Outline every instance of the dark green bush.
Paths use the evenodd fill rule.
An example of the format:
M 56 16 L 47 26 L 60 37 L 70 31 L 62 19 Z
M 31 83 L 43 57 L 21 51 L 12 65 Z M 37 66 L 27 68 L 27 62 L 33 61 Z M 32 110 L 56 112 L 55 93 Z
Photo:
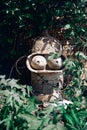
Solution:
M 78 36 L 78 34 L 84 34 L 87 29 L 81 25 L 85 24 L 86 20 L 85 4 L 84 0 L 67 0 L 63 1 L 57 0 L 47 0 L 49 1 L 43 0 L 18 0 L 20 1 L 14 0 L 1 0 L 0 3 L 1 8 L 0 13 L 1 17 L 0 18 L 1 37 L 0 41 L 4 46 L 4 42 L 6 44 L 13 44 L 14 39 L 17 38 L 17 37 L 20 32 L 20 31 L 25 32 L 27 27 L 28 30 L 27 35 L 28 37 L 32 37 L 41 34 L 39 33 L 50 26 L 54 26 L 63 27 L 67 29 L 70 28 L 70 31 L 67 32 L 67 36 L 73 35 L 74 36 Z

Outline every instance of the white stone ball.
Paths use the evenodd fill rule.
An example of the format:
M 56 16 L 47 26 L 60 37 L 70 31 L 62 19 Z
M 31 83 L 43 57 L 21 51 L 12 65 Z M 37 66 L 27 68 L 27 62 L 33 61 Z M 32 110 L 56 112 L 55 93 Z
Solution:
M 37 55 L 33 57 L 31 61 L 31 67 L 38 70 L 41 70 L 45 69 L 47 62 L 45 58 L 46 57 L 44 57 L 40 55 Z
M 49 69 L 56 70 L 61 69 L 62 65 L 63 65 L 63 61 L 61 57 L 60 57 L 56 59 L 48 59 L 48 63 Z

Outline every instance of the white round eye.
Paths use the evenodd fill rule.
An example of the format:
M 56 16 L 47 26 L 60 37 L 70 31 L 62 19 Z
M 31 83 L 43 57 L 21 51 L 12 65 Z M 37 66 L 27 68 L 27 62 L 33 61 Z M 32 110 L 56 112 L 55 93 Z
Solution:
M 37 63 L 40 63 L 40 61 L 37 61 Z
M 56 62 L 58 65 L 58 60 Z
M 35 69 L 44 69 L 47 63 L 46 59 L 44 59 L 46 58 L 40 55 L 37 55 L 33 57 L 31 61 L 31 66 Z
M 63 64 L 62 58 L 60 57 L 56 59 L 49 59 L 48 61 L 48 65 L 50 69 L 54 69 L 57 70 L 61 68 Z

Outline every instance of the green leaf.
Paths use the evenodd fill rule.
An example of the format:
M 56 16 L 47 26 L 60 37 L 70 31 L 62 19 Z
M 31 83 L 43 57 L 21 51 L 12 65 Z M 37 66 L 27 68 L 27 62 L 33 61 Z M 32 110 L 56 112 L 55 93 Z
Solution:
M 44 129 L 43 127 L 43 130 L 58 130 L 54 127 L 56 126 L 52 124 L 47 125 Z M 60 130 L 61 130 L 61 129 L 60 128 Z
M 17 84 L 18 80 L 13 79 L 9 79 L 7 85 L 10 86 L 12 87 L 10 88 L 16 87 L 16 84 L 18 88 L 21 87 Z
M 5 79 L 6 76 L 4 75 L 0 75 L 0 79 Z
M 87 121 L 84 125 L 83 130 L 86 130 L 87 128 Z
M 74 125 L 73 127 L 70 123 L 66 123 L 66 127 L 70 127 L 69 128 L 68 130 L 78 130 Z
M 50 122 L 50 113 L 52 112 L 53 108 L 54 107 L 49 107 L 45 110 L 46 114 L 42 119 L 40 126 L 38 129 L 38 130 L 42 130 L 46 125 L 47 127 L 49 120 Z
M 79 117 L 78 119 L 77 115 L 73 109 L 71 109 L 71 115 L 77 125 L 80 123 L 79 121 Z
M 13 96 L 11 95 L 9 95 L 6 100 L 7 105 L 8 104 L 12 104 L 13 101 L 12 100 Z
M 87 82 L 87 71 L 85 69 L 85 79 Z
M 7 80 L 6 82 L 5 78 L 3 78 L 0 80 L 0 84 L 2 84 L 6 86 L 7 84 Z
M 55 124 L 57 125 L 49 124 L 44 128 L 42 129 L 45 130 L 68 130 L 66 129 L 68 128 L 64 127 L 65 126 L 60 123 Z
M 73 126 L 74 126 L 74 121 L 72 117 L 68 114 L 66 114 L 68 113 L 64 114 L 64 116 L 69 123 Z
M 85 32 L 85 29 L 82 28 L 81 30 L 84 32 Z
M 57 129 L 60 130 L 67 130 L 67 129 L 63 124 L 59 123 L 57 123 Z
M 28 18 L 32 20 L 33 20 L 33 15 L 29 14 L 25 14 L 27 15 L 22 15 L 22 17 Z
M 66 24 L 64 28 L 65 29 L 70 29 L 71 28 L 70 24 Z
M 46 126 L 47 126 L 50 119 L 48 116 L 45 116 L 42 120 L 42 121 L 39 128 L 37 129 L 41 130 Z
M 10 96 L 11 92 L 8 90 L 0 90 L 0 94 L 2 94 L 7 97 Z
M 7 120 L 8 122 L 8 118 L 4 119 L 0 121 L 0 125 L 6 122 Z
M 85 54 L 79 51 L 78 50 L 75 54 L 75 56 L 79 59 L 87 60 L 87 56 L 85 55 L 83 55 Z
M 50 59 L 56 59 L 60 57 L 60 54 L 51 52 L 49 57 L 47 58 Z
M 35 128 L 37 130 L 40 125 L 41 121 L 39 120 L 34 116 L 30 114 L 23 114 L 19 113 L 18 116 L 20 119 L 23 119 L 27 121 L 29 128 L 30 129 L 34 130 Z
M 10 114 L 8 118 L 8 121 L 7 119 L 5 123 L 6 127 L 6 130 L 10 130 L 11 126 L 12 115 Z

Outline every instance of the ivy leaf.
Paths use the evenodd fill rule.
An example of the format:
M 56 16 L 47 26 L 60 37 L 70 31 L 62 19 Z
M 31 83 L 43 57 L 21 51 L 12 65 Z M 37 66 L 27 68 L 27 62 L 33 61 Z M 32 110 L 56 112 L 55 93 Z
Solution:
M 79 51 L 78 50 L 75 54 L 75 56 L 79 59 L 87 60 L 87 56 L 83 53 Z
M 8 97 L 9 94 L 10 96 L 11 92 L 8 90 L 0 90 L 0 94 L 4 94 L 3 95 Z
M 4 75 L 0 75 L 0 79 L 5 79 L 6 76 Z
M 64 62 L 65 67 L 70 70 L 71 70 L 76 67 L 75 63 L 73 63 L 75 62 L 70 59 L 66 59 Z
M 65 29 L 70 29 L 71 28 L 70 24 L 66 24 L 64 28 Z
M 56 59 L 60 57 L 60 54 L 51 52 L 49 57 L 47 58 L 51 60 L 52 59 Z
M 47 114 L 44 116 L 40 125 L 39 130 L 42 130 L 46 125 L 47 127 L 48 123 L 50 120 L 49 116 L 53 109 L 53 107 L 49 107 L 46 111 Z
M 7 80 L 6 82 L 5 78 L 2 78 L 0 81 L 1 86 L 2 85 L 6 85 L 5 86 L 7 85 Z
M 12 87 L 11 88 L 15 87 L 17 84 L 18 80 L 12 79 L 10 80 L 9 78 L 8 83 L 7 85 Z
M 19 112 L 18 116 L 21 120 L 21 118 L 27 121 L 28 123 L 29 129 L 36 130 L 37 130 L 39 125 L 40 125 L 41 121 L 40 120 L 36 120 L 38 119 L 34 116 L 28 113 L 29 114 L 20 114 Z

